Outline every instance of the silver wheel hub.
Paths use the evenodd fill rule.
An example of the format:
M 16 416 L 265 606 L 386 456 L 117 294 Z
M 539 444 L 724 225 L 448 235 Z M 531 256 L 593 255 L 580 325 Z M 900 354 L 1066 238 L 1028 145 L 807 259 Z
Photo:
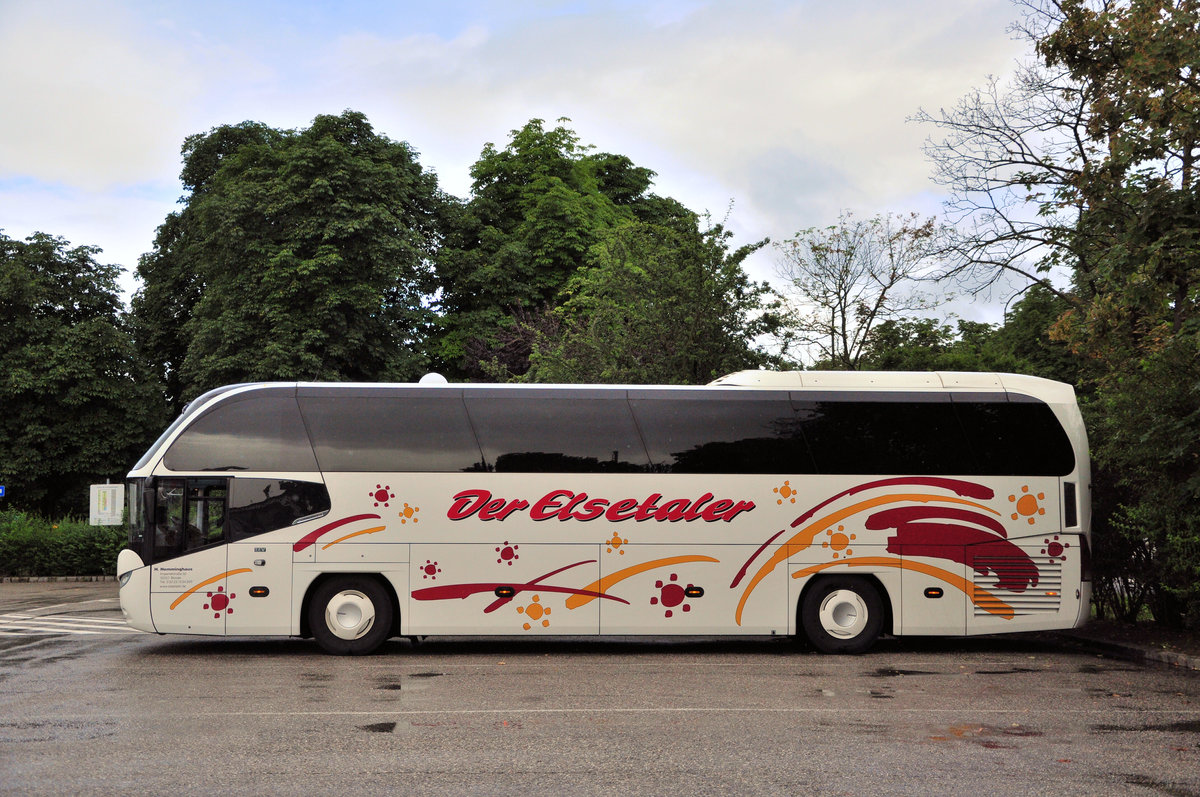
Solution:
M 326 627 L 337 637 L 346 640 L 354 640 L 362 637 L 371 629 L 375 620 L 375 608 L 371 600 L 364 594 L 356 590 L 344 590 L 334 595 L 327 605 L 325 613 Z
M 822 629 L 831 636 L 841 639 L 854 638 L 864 631 L 869 619 L 869 613 L 866 603 L 860 595 L 852 590 L 840 589 L 832 592 L 822 600 L 818 615 Z

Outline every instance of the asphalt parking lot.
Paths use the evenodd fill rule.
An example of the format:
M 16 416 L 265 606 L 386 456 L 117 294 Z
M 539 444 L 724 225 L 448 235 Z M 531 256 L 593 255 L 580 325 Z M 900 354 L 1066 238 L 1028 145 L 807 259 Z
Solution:
M 330 792 L 476 794 L 712 794 L 1040 794 L 1049 789 L 1078 793 L 1200 795 L 1200 675 L 1176 668 L 1113 659 L 1066 644 L 1053 635 L 937 640 L 885 640 L 866 656 L 830 657 L 804 651 L 787 640 L 695 638 L 546 638 L 538 641 L 457 637 L 388 643 L 381 654 L 362 658 L 329 657 L 305 640 L 159 636 L 132 632 L 121 624 L 114 583 L 0 585 L 0 794 L 87 793 L 277 794 Z

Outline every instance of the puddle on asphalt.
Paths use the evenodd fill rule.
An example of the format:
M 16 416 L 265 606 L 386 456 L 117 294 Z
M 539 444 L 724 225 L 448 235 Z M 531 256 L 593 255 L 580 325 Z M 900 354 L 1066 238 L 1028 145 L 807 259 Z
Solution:
M 88 741 L 117 735 L 117 723 L 113 720 L 28 720 L 30 721 L 0 722 L 0 743 L 58 742 L 79 741 Z
M 1104 666 L 1093 664 L 1084 664 L 1079 667 L 1077 672 L 1083 674 L 1098 674 L 1116 672 L 1143 672 L 1139 668 L 1108 666 Z
M 300 689 L 322 689 L 327 688 L 327 682 L 332 681 L 332 675 L 321 673 L 306 672 L 300 674 L 301 682 Z
M 1124 774 L 1115 777 L 1123 777 L 1128 785 L 1137 786 L 1154 790 L 1171 797 L 1195 797 L 1197 792 L 1191 785 L 1160 781 L 1143 775 Z
M 887 667 L 878 669 L 871 673 L 864 674 L 868 677 L 873 675 L 877 677 L 891 677 L 921 675 L 935 675 L 939 673 L 927 671 L 900 669 Z
M 396 722 L 383 722 L 360 726 L 359 729 L 365 731 L 375 733 L 393 733 L 397 724 Z

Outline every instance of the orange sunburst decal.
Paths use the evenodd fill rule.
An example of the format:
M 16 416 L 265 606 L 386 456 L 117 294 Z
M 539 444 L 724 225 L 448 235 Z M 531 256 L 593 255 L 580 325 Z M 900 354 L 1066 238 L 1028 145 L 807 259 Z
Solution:
M 1045 493 L 1039 492 L 1035 495 L 1031 493 L 1029 485 L 1022 485 L 1020 495 L 1014 494 L 1008 496 L 1008 500 L 1014 504 L 1015 511 L 1010 516 L 1012 520 L 1017 520 L 1021 517 L 1027 518 L 1028 524 L 1033 525 L 1037 517 L 1045 515 L 1046 511 L 1039 502 L 1045 500 Z
M 528 621 L 523 624 L 524 630 L 531 630 L 535 625 L 539 624 L 547 629 L 550 625 L 550 621 L 549 617 L 552 611 L 550 607 L 542 605 L 540 601 L 540 595 L 534 594 L 531 599 L 531 603 L 525 606 L 517 606 L 517 613 L 523 615 Z
M 838 525 L 836 532 L 831 528 L 824 532 L 829 539 L 822 541 L 822 548 L 829 549 L 832 553 L 832 558 L 837 559 L 842 556 L 853 556 L 853 550 L 849 547 L 852 541 L 856 539 L 857 535 L 852 533 L 846 534 L 844 525 Z

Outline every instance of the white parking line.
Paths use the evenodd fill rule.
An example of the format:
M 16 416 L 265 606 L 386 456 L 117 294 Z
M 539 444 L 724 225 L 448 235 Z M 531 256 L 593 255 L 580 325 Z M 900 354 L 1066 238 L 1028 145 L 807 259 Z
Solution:
M 34 608 L 25 611 L 32 613 L 43 612 L 53 609 L 64 607 L 82 606 L 91 603 L 111 603 L 116 602 L 116 598 L 105 598 L 103 599 L 93 599 L 85 601 L 75 601 Z
M 2 614 L 0 618 L 0 636 L 23 636 L 48 633 L 82 635 L 144 633 L 131 628 L 122 620 L 65 615 L 55 616 L 36 616 L 28 614 Z

